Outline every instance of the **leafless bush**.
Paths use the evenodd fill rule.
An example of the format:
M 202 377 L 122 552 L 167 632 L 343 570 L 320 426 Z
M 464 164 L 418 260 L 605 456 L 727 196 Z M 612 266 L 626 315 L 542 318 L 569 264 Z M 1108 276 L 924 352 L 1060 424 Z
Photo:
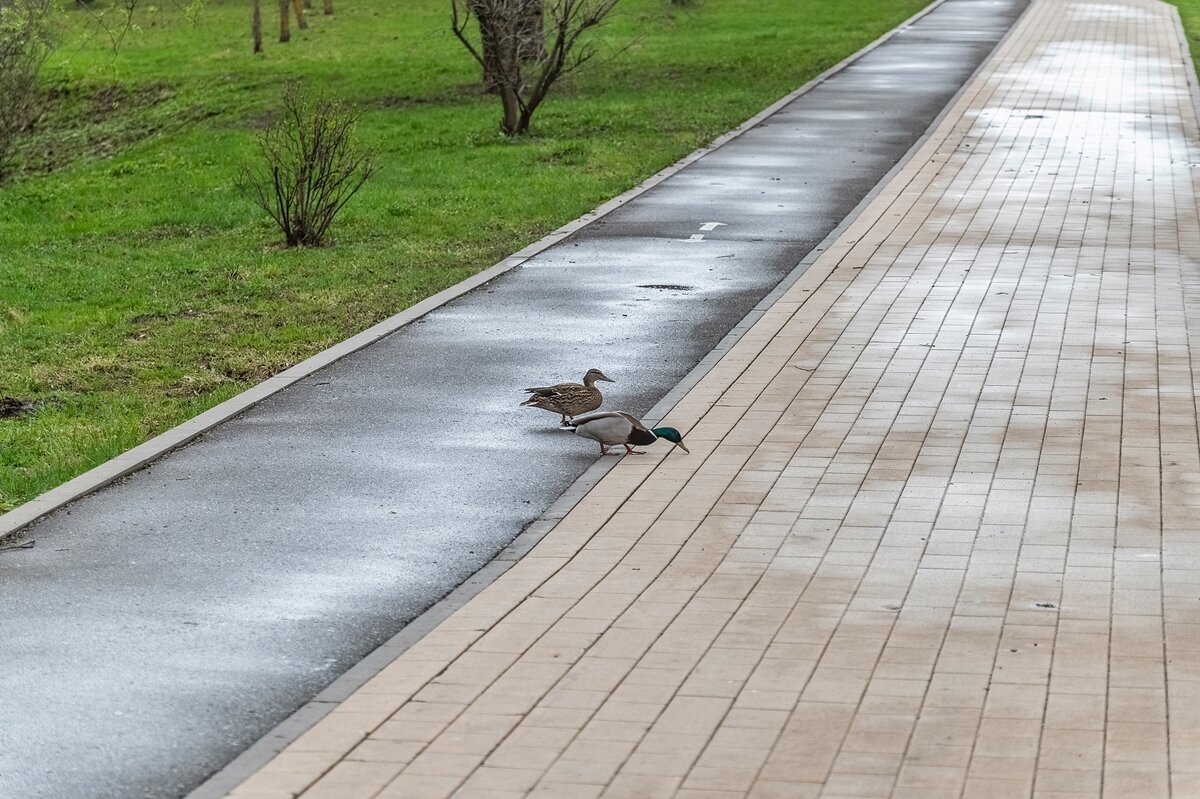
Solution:
M 617 4 L 618 0 L 452 0 L 452 31 L 483 68 L 486 87 L 500 96 L 503 110 L 501 130 L 508 135 L 525 133 L 534 112 L 557 81 L 590 60 L 596 53 L 594 43 L 581 40 L 586 31 L 599 25 Z M 478 21 L 480 32 L 478 45 L 467 32 L 472 16 Z
M 52 46 L 51 14 L 54 9 L 53 0 L 0 0 L 0 182 L 11 169 L 17 139 L 29 126 L 38 108 L 37 76 Z
M 283 116 L 260 134 L 258 142 L 263 161 L 258 167 L 246 167 L 239 185 L 243 192 L 268 213 L 284 234 L 287 245 L 313 247 L 323 244 L 336 215 L 377 169 L 372 153 L 360 151 L 353 142 L 353 136 L 360 114 L 347 108 L 338 101 L 323 96 L 311 101 L 292 86 L 285 92 Z

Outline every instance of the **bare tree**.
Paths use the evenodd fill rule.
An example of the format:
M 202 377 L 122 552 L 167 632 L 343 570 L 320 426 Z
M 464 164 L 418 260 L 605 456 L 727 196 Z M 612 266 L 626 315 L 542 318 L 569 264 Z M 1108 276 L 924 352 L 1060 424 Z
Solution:
M 337 214 L 377 169 L 373 153 L 359 150 L 352 139 L 360 115 L 337 101 L 323 96 L 311 101 L 290 85 L 284 94 L 284 113 L 278 121 L 260 134 L 258 141 L 262 159 L 257 166 L 246 168 L 238 185 L 245 194 L 270 215 L 283 233 L 288 246 L 316 247 L 325 243 L 330 226 Z
M 505 134 L 514 135 L 526 132 L 533 114 L 557 80 L 577 69 L 597 53 L 594 44 L 580 39 L 588 29 L 598 26 L 617 4 L 618 0 L 452 0 L 452 31 L 483 68 L 486 82 L 490 82 L 501 99 L 503 112 L 501 128 Z M 479 47 L 468 34 L 471 17 L 477 19 L 480 29 Z M 538 20 L 535 31 L 531 23 L 535 10 Z
M 53 43 L 51 14 L 55 7 L 52 0 L 0 0 L 0 181 L 11 168 L 17 139 L 31 124 L 38 107 L 37 77 Z
M 484 92 L 499 93 L 499 78 L 501 50 L 503 46 L 497 39 L 498 29 L 504 26 L 504 20 L 493 21 L 495 6 L 490 0 L 466 0 L 466 5 L 479 23 L 480 37 L 480 50 L 482 57 L 482 76 Z M 516 34 L 521 40 L 519 44 L 522 54 L 540 61 L 545 58 L 543 0 L 521 0 L 519 27 Z

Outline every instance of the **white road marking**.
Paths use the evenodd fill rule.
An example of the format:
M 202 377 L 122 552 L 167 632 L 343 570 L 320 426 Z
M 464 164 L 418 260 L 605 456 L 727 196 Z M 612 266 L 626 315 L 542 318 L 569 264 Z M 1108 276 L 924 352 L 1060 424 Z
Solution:
M 717 222 L 705 222 L 699 228 L 700 230 L 706 232 L 714 230 L 719 226 L 723 226 L 727 223 Z M 687 239 L 681 241 L 692 242 L 696 242 L 703 241 L 705 238 L 702 232 L 697 234 L 693 234 Z

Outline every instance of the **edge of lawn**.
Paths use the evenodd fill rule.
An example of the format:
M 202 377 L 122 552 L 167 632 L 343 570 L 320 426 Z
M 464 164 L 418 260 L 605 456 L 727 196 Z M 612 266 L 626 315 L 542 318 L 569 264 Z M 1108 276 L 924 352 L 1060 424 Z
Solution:
M 617 463 L 617 459 L 596 461 L 537 518 L 491 561 L 336 679 L 182 799 L 221 799 L 261 768 L 410 647 L 513 566 L 561 521 Z M 888 32 L 763 110 L 746 122 L 617 197 L 486 270 L 375 326 L 381 327 L 435 301 L 418 316 L 515 266 L 619 206 L 706 154 L 738 136 L 943 4 L 947 0 L 935 0 Z M 967 79 L 901 158 L 867 193 L 853 209 L 677 384 L 643 417 L 648 422 L 660 420 L 692 389 L 849 226 L 922 147 L 990 58 L 990 54 Z M 316 360 L 372 332 L 373 328 L 309 359 Z M 1020 16 L 993 48 L 999 48 L 1019 22 Z M 227 402 L 232 402 L 256 390 L 252 389 Z M 0 542 L 4 535 L 2 528 L 4 517 L 0 517 Z M 411 318 L 395 324 L 399 328 Z
M 828 79 L 947 1 L 936 0 L 859 50 L 853 53 L 729 131 L 658 172 L 637 185 L 488 268 L 417 303 L 267 379 L 237 395 L 46 492 L 0 515 L 0 545 L 18 536 L 29 525 L 60 508 L 101 489 L 137 471 L 296 382 L 394 332 L 464 294 L 525 263 L 529 259 L 637 197 L 710 152 L 745 133 L 784 106 Z
M 1176 23 L 1176 34 L 1189 68 L 1185 70 L 1192 101 L 1193 110 L 1196 114 L 1197 122 L 1200 123 L 1200 76 L 1197 72 L 1196 59 L 1192 51 L 1192 46 L 1180 7 L 1175 2 L 1167 2 Z

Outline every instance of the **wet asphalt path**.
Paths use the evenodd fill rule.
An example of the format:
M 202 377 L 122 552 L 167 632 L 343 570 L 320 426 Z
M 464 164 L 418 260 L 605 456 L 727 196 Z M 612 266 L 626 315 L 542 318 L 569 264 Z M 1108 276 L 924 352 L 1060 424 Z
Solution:
M 555 416 L 517 406 L 524 386 L 577 377 L 594 365 L 619 382 L 606 385 L 607 405 L 644 413 L 677 382 L 841 220 L 910 147 L 1023 9 L 1026 0 L 952 0 L 750 131 L 533 260 L 273 397 L 122 483 L 75 503 L 35 526 L 36 548 L 0 554 L 0 799 L 180 797 L 492 558 L 595 460 L 595 446 L 555 429 Z

